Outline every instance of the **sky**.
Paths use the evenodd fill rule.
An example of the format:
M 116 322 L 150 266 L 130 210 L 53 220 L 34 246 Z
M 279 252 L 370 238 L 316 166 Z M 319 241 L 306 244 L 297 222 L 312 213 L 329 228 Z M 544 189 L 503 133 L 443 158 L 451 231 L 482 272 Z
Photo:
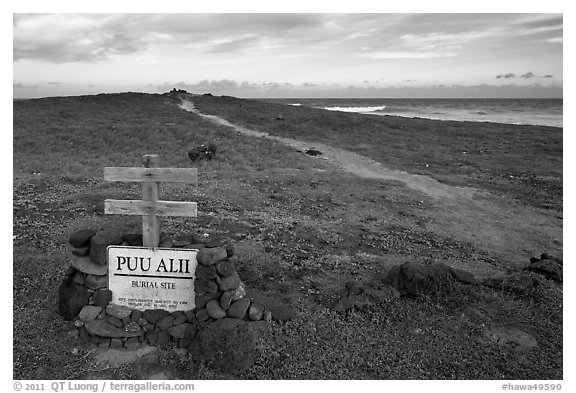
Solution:
M 107 93 L 128 91 L 162 93 L 176 87 L 190 92 L 253 98 L 294 97 L 526 97 L 559 98 L 563 97 L 563 15 L 559 14 L 462 13 L 458 14 L 339 13 L 282 13 L 188 14 L 184 13 L 74 14 L 37 14 L 15 13 L 13 17 L 13 98 L 22 98 Z

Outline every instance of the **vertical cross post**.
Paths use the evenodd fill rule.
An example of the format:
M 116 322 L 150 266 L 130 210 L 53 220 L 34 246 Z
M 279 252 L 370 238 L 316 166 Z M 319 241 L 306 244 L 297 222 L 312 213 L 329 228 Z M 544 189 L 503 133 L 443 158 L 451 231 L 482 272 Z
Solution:
M 157 215 L 151 214 L 151 215 L 142 215 L 143 231 L 143 245 L 146 247 L 158 247 L 160 236 L 160 219 Z M 144 201 L 155 202 L 159 200 L 159 182 L 142 182 L 142 198 Z M 143 156 L 143 163 L 145 168 L 155 168 L 159 167 L 159 156 L 157 155 L 148 154 Z
M 104 207 L 105 214 L 118 214 L 141 215 L 143 226 L 143 246 L 153 248 L 158 248 L 160 235 L 160 216 L 197 217 L 197 204 L 193 202 L 160 201 L 159 182 L 173 182 L 197 184 L 197 168 L 159 168 L 159 156 L 148 154 L 143 157 L 144 168 L 114 167 L 104 167 L 104 181 L 134 181 L 142 183 L 143 200 L 115 200 L 109 199 L 105 200 Z

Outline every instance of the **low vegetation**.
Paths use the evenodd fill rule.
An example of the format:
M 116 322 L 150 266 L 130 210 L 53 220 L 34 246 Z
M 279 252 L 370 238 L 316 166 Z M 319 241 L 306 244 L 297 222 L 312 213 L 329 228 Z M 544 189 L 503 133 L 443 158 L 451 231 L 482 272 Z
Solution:
M 103 202 L 105 198 L 140 199 L 139 185 L 103 182 L 104 166 L 140 166 L 143 154 L 159 153 L 162 167 L 199 167 L 199 187 L 164 185 L 161 191 L 164 199 L 198 201 L 199 215 L 196 219 L 165 218 L 162 228 L 165 235 L 214 234 L 231 237 L 239 256 L 238 273 L 245 283 L 295 306 L 301 318 L 281 324 L 272 323 L 272 334 L 263 344 L 263 355 L 243 379 L 562 379 L 562 288 L 547 281 L 528 294 L 507 293 L 480 285 L 466 286 L 457 283 L 439 295 L 368 302 L 343 315 L 330 308 L 347 281 L 363 283 L 383 277 L 391 266 L 405 262 L 439 261 L 471 271 L 480 279 L 499 271 L 520 270 L 528 260 L 437 228 L 436 202 L 396 181 L 362 179 L 346 173 L 319 157 L 311 157 L 273 141 L 240 135 L 176 107 L 178 100 L 168 95 L 120 94 L 14 101 L 14 207 L 14 379 L 140 379 L 159 366 L 142 364 L 106 368 L 89 362 L 92 346 L 77 340 L 72 323 L 63 321 L 57 313 L 57 288 L 69 264 L 67 238 L 77 228 L 121 228 L 125 231 L 140 231 L 140 217 L 103 215 Z M 556 216 L 560 228 L 562 212 L 562 131 L 554 128 L 432 121 L 340 113 L 227 97 L 196 96 L 191 98 L 201 112 L 223 116 L 234 123 L 276 135 L 336 146 L 363 154 L 392 168 L 429 175 L 449 184 L 471 186 L 490 192 L 501 209 L 522 207 L 538 214 Z M 483 335 L 484 326 L 519 326 L 537 340 L 539 346 L 529 351 L 492 342 Z M 158 361 L 173 377 L 186 379 L 225 378 L 201 365 L 166 351 Z M 191 163 L 186 153 L 201 143 L 218 145 L 215 159 Z M 551 250 L 528 249 L 536 256 Z

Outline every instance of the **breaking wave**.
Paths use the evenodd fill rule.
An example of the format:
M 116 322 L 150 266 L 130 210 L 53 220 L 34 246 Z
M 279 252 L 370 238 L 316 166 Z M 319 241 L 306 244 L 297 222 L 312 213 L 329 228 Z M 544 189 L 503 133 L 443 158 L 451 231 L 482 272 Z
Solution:
M 358 107 L 354 106 L 348 107 L 335 106 L 333 107 L 324 107 L 322 108 L 326 110 L 337 111 L 345 112 L 358 113 L 366 113 L 380 111 L 384 110 L 387 106 L 374 106 Z

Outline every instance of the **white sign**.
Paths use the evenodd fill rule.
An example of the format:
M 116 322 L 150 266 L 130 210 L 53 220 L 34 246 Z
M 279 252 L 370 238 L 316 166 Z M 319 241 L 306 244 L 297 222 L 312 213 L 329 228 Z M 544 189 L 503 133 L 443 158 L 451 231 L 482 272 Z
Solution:
M 109 288 L 112 292 L 112 303 L 140 310 L 153 309 L 164 309 L 170 311 L 187 311 L 195 308 L 194 278 L 197 265 L 196 257 L 198 250 L 192 249 L 108 246 L 108 268 Z

